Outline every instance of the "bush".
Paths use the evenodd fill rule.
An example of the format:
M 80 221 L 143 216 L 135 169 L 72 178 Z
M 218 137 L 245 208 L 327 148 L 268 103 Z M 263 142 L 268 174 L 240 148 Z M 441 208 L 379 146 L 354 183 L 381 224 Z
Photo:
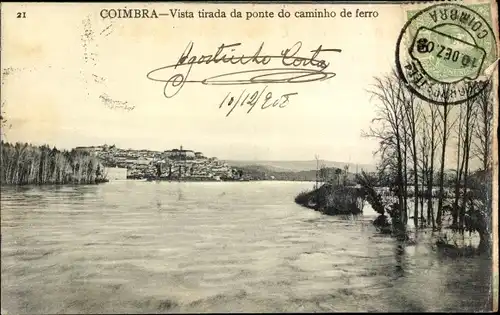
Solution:
M 317 210 L 328 215 L 351 214 L 357 215 L 362 213 L 362 207 L 359 206 L 359 194 L 358 189 L 352 187 L 342 186 L 336 186 L 329 184 L 325 184 L 317 189 L 310 192 L 302 192 L 295 197 L 295 202 L 303 206 Z

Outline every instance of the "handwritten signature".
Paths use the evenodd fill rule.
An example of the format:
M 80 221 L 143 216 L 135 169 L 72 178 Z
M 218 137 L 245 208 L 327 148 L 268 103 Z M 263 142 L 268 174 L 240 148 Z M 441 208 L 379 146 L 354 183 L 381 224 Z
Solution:
M 302 42 L 298 41 L 290 48 L 282 50 L 280 55 L 262 55 L 264 42 L 252 56 L 228 54 L 242 43 L 226 44 L 220 45 L 215 53 L 201 56 L 192 55 L 193 42 L 189 43 L 180 57 L 177 63 L 152 70 L 146 76 L 150 80 L 164 83 L 164 97 L 173 98 L 183 87 L 185 83 L 200 83 L 206 85 L 234 85 L 257 84 L 288 83 L 301 83 L 327 80 L 333 78 L 337 73 L 325 71 L 331 63 L 317 57 L 324 52 L 335 52 L 340 53 L 342 49 L 326 49 L 321 45 L 316 49 L 309 52 L 313 54 L 309 57 L 302 57 L 298 55 L 302 47 Z M 194 65 L 218 64 L 243 65 L 251 64 L 260 65 L 261 68 L 225 73 L 198 80 L 188 79 Z M 281 67 L 265 68 L 261 67 L 269 64 L 274 60 L 281 60 Z M 175 70 L 183 66 L 187 70 L 168 76 L 165 72 Z

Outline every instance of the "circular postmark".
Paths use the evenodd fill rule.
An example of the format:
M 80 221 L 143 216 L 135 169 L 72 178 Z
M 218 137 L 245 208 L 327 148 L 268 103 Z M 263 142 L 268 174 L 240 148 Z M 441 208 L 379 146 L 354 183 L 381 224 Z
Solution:
M 439 105 L 452 105 L 459 104 L 476 97 L 485 87 L 488 79 L 485 75 L 485 70 L 495 62 L 497 57 L 497 49 L 496 38 L 491 25 L 490 4 L 467 5 L 451 4 L 437 4 L 418 11 L 407 11 L 408 20 L 401 31 L 396 44 L 396 68 L 400 77 L 406 84 L 409 90 L 424 100 Z

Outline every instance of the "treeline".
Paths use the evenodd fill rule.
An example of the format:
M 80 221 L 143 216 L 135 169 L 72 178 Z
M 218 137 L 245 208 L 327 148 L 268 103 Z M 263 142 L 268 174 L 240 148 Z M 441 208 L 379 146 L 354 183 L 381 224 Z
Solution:
M 265 166 L 257 165 L 248 165 L 246 166 L 241 166 L 233 167 L 234 170 L 242 171 L 245 176 L 253 180 L 268 180 L 275 179 L 273 180 L 292 181 L 314 181 L 318 180 L 318 170 L 300 171 L 278 171 Z
M 441 106 L 423 101 L 407 90 L 404 82 L 394 72 L 388 75 L 376 78 L 374 86 L 371 92 L 376 101 L 376 115 L 369 130 L 364 132 L 364 136 L 378 139 L 379 147 L 376 153 L 380 159 L 378 174 L 375 181 L 389 183 L 391 191 L 397 202 L 388 207 L 397 215 L 403 229 L 409 220 L 408 211 L 409 207 L 413 208 L 413 219 L 415 227 L 429 225 L 436 229 L 442 229 L 444 212 L 450 211 L 453 223 L 452 227 L 462 232 L 466 229 L 471 217 L 476 218 L 476 225 L 490 226 L 491 212 L 491 175 L 493 104 L 493 91 L 491 81 L 466 83 L 464 91 L 467 101 L 458 105 L 450 105 L 453 91 L 451 85 L 445 86 L 440 96 Z M 358 181 L 363 185 L 378 185 L 364 173 Z M 454 164 L 453 178 L 445 178 L 445 169 L 449 168 L 450 164 Z M 477 90 L 478 84 L 485 84 L 480 94 L 474 97 L 472 92 Z M 446 186 L 451 187 L 452 195 L 446 194 Z M 479 169 L 473 170 L 472 161 L 479 165 Z M 410 184 L 413 188 L 411 194 L 407 191 Z M 417 197 L 409 202 L 410 194 Z M 437 194 L 432 192 L 434 187 L 438 187 Z M 433 203 L 437 198 L 437 208 Z M 448 196 L 452 201 L 446 201 Z
M 1 141 L 1 163 L 0 167 L 1 171 L 0 179 L 2 185 L 55 184 L 92 184 L 107 181 L 105 177 L 103 166 L 96 157 L 85 151 L 79 151 L 74 149 L 70 151 L 53 149 L 46 145 L 40 146 L 35 146 L 25 143 L 20 143 L 12 144 Z

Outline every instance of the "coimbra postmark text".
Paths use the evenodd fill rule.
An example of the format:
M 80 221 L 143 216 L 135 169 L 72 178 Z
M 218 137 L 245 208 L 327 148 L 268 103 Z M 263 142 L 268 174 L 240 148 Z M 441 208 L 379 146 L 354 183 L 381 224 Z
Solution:
M 424 100 L 437 104 L 459 104 L 478 95 L 485 86 L 487 79 L 487 69 L 496 61 L 497 53 L 495 35 L 491 27 L 492 23 L 489 5 L 471 5 L 467 6 L 455 4 L 438 4 L 419 11 L 407 11 L 408 20 L 402 30 L 397 42 L 396 51 L 396 64 L 399 74 L 404 80 L 410 90 Z

